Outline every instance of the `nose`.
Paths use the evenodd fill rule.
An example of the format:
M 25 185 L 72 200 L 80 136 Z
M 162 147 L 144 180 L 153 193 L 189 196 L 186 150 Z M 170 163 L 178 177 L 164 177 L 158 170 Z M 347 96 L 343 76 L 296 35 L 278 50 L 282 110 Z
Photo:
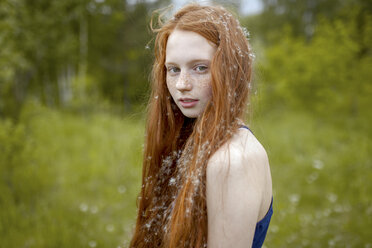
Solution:
M 192 89 L 192 85 L 190 81 L 190 77 L 187 72 L 183 72 L 181 71 L 179 78 L 177 80 L 176 85 L 176 89 L 180 91 L 190 91 Z

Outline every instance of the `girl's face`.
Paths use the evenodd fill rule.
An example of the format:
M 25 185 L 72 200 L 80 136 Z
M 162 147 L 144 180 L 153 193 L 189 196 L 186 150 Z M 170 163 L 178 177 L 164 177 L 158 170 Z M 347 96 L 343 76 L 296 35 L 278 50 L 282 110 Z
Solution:
M 174 101 L 185 116 L 191 118 L 195 118 L 202 114 L 206 106 L 212 97 L 211 78 L 210 65 L 216 49 L 215 45 L 207 40 L 202 36 L 194 32 L 175 29 L 170 35 L 167 42 L 166 51 L 166 60 L 165 64 L 167 71 L 166 81 L 168 89 Z

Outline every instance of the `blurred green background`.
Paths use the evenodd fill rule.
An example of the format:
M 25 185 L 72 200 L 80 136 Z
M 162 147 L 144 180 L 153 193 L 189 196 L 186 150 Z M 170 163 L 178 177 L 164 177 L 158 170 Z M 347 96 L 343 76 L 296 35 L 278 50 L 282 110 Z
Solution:
M 148 26 L 152 11 L 170 4 L 169 0 L 134 1 L 114 0 L 0 0 L 0 238 L 2 247 L 127 247 L 136 215 L 136 197 L 140 189 L 145 107 L 149 91 L 148 78 L 152 61 L 153 37 Z M 372 1 L 360 0 L 255 0 L 262 7 L 249 15 L 240 11 L 245 4 L 237 0 L 224 4 L 238 13 L 241 22 L 251 33 L 250 40 L 256 55 L 252 105 L 253 115 L 248 121 L 255 134 L 267 149 L 271 164 L 274 190 L 274 214 L 264 247 L 372 247 L 372 126 Z

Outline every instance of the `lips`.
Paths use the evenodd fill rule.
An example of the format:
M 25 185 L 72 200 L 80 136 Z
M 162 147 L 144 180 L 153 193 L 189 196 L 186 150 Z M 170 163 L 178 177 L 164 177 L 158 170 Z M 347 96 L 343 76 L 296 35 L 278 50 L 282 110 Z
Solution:
M 179 101 L 182 107 L 187 108 L 191 108 L 195 106 L 198 102 L 200 100 L 188 98 L 182 98 L 180 99 L 179 100 Z

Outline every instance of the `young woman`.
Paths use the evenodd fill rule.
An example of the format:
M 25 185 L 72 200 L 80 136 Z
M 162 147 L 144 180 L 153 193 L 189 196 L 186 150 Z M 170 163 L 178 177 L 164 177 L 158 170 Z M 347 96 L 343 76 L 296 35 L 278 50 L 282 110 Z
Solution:
M 152 74 L 152 90 L 148 110 L 143 166 L 142 189 L 138 200 L 139 206 L 136 226 L 130 247 L 235 247 L 261 247 L 269 224 L 272 212 L 272 189 L 269 165 L 265 150 L 242 121 L 247 104 L 250 87 L 252 56 L 245 32 L 234 17 L 222 7 L 191 4 L 179 10 L 172 18 L 155 30 L 157 34 L 155 42 L 155 58 Z

